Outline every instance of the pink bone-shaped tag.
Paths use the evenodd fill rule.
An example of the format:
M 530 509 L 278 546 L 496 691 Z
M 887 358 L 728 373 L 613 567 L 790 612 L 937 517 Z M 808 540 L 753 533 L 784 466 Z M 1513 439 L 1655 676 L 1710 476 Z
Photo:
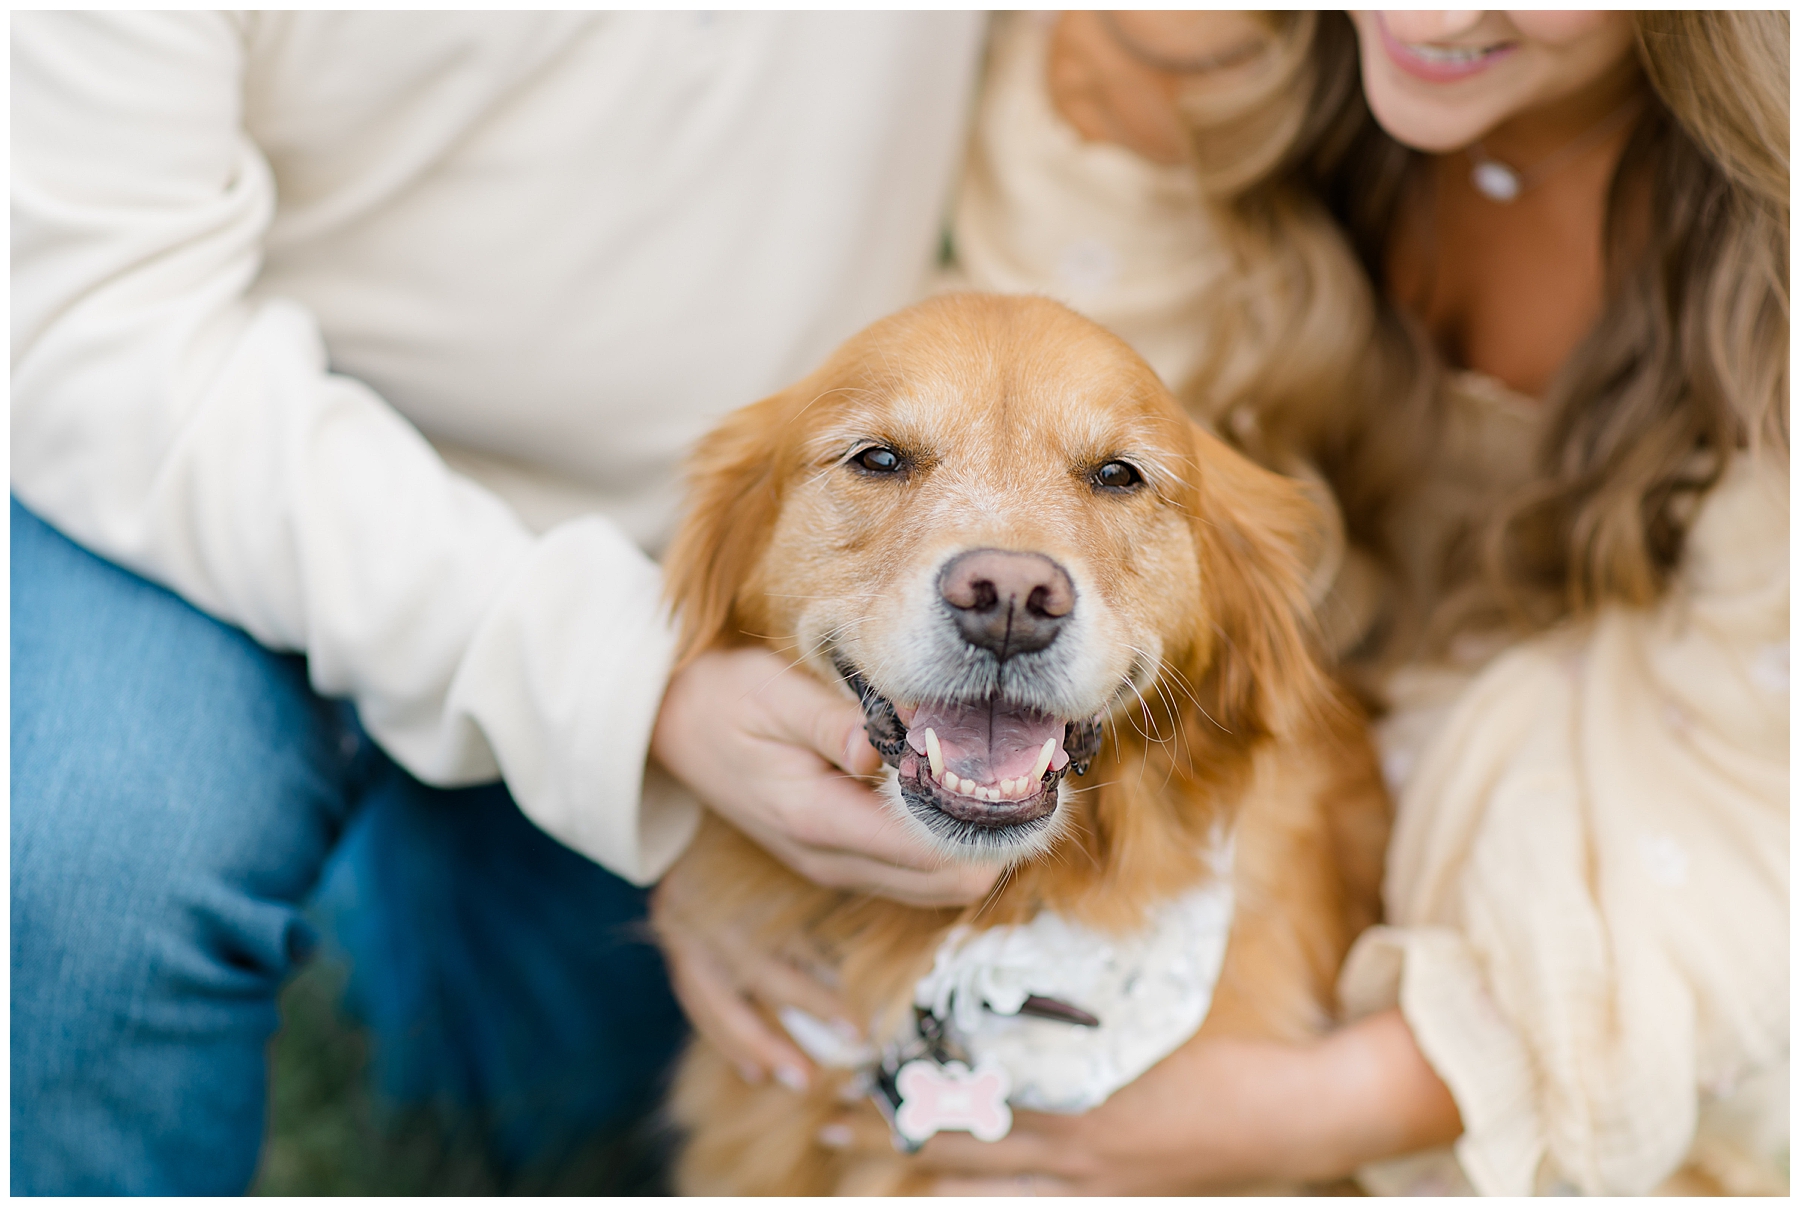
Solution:
M 1005 1070 L 996 1064 L 982 1064 L 972 1071 L 960 1062 L 949 1062 L 941 1066 L 927 1060 L 915 1060 L 900 1068 L 894 1085 L 903 1099 L 895 1116 L 896 1130 L 913 1143 L 922 1143 L 938 1131 L 967 1131 L 981 1141 L 993 1142 L 1009 1134 L 1013 1116 L 1006 1101 L 1011 1082 Z

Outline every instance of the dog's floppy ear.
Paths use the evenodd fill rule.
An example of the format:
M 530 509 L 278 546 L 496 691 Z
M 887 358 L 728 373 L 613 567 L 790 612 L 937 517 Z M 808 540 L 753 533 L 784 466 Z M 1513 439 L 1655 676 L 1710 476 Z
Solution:
M 790 417 L 790 392 L 783 392 L 731 413 L 696 446 L 687 463 L 688 509 L 665 558 L 665 593 L 679 620 L 678 667 L 707 649 L 739 640 L 744 629 L 743 593 L 769 539 L 780 503 L 780 439 Z
M 1202 575 L 1202 593 L 1212 632 L 1200 636 L 1203 665 L 1193 668 L 1209 716 L 1229 733 L 1250 737 L 1265 733 L 1287 734 L 1317 715 L 1333 695 L 1318 659 L 1318 643 L 1306 591 L 1308 550 L 1317 549 L 1324 518 L 1297 482 L 1261 468 L 1197 425 L 1194 436 L 1198 461 L 1198 503 L 1193 515 Z

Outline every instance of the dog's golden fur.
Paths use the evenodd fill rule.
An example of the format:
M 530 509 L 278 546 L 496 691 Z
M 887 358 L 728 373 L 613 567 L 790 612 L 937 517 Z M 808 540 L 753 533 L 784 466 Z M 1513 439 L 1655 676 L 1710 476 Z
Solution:
M 829 681 L 835 677 L 829 643 L 853 650 L 876 682 L 885 609 L 941 551 L 976 545 L 1040 552 L 1076 566 L 1114 641 L 1155 650 L 1154 678 L 1112 709 L 1101 755 L 1062 791 L 1063 828 L 1050 849 L 1013 864 L 986 900 L 963 909 L 920 909 L 810 885 L 724 824 L 711 820 L 670 875 L 700 889 L 668 894 L 697 926 L 732 927 L 768 951 L 829 961 L 851 1007 L 880 1037 L 898 1026 L 941 938 L 951 926 L 1020 923 L 1045 906 L 1099 929 L 1127 931 L 1151 908 L 1211 876 L 1204 854 L 1219 825 L 1234 826 L 1236 914 L 1224 967 L 1202 1033 L 1305 1038 L 1329 1023 L 1334 975 L 1351 938 L 1374 919 L 1388 808 L 1360 717 L 1318 664 L 1309 635 L 1300 555 L 1316 517 L 1292 483 L 1258 468 L 1189 421 L 1145 364 L 1111 335 L 1048 300 L 961 295 L 936 299 L 871 326 L 796 386 L 728 416 L 693 458 L 691 511 L 668 557 L 669 590 L 682 618 L 685 653 L 753 641 L 790 653 Z M 845 1157 L 815 1144 L 849 1074 L 824 1069 L 806 1094 L 747 1084 L 704 1042 L 694 1043 L 679 1072 L 671 1108 L 686 1137 L 676 1183 L 687 1194 L 903 1193 L 918 1189 L 903 1156 Z M 904 450 L 910 467 L 904 481 L 872 480 L 844 469 L 859 439 Z M 1147 487 L 1126 498 L 1092 486 L 1093 466 L 1127 452 L 1145 465 Z

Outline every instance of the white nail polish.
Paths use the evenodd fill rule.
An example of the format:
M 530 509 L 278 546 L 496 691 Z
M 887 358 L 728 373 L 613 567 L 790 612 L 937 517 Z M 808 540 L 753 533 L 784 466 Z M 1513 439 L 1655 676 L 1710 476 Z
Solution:
M 773 1075 L 776 1081 L 786 1088 L 797 1093 L 805 1092 L 809 1084 L 808 1079 L 802 1071 L 792 1066 L 776 1066 Z

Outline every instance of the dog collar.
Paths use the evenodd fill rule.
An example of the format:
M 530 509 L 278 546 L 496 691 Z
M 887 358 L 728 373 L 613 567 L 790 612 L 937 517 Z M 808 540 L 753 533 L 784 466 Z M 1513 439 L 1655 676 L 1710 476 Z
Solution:
M 933 1130 L 968 1130 L 982 1138 L 994 1138 L 1003 1106 L 1009 1128 L 1011 1107 L 1074 1114 L 1093 1108 L 1180 1046 L 1198 1030 L 1210 1008 L 1235 913 L 1231 883 L 1232 843 L 1228 839 L 1214 846 L 1211 880 L 1153 910 L 1143 928 L 1126 935 L 1105 934 L 1044 910 L 1025 924 L 984 929 L 956 927 L 941 940 L 931 971 L 915 985 L 913 1017 L 899 1034 L 880 1047 L 848 1044 L 799 1010 L 782 1011 L 782 1022 L 800 1045 L 819 1063 L 859 1069 L 859 1083 L 890 1122 L 898 1149 L 913 1152 Z

